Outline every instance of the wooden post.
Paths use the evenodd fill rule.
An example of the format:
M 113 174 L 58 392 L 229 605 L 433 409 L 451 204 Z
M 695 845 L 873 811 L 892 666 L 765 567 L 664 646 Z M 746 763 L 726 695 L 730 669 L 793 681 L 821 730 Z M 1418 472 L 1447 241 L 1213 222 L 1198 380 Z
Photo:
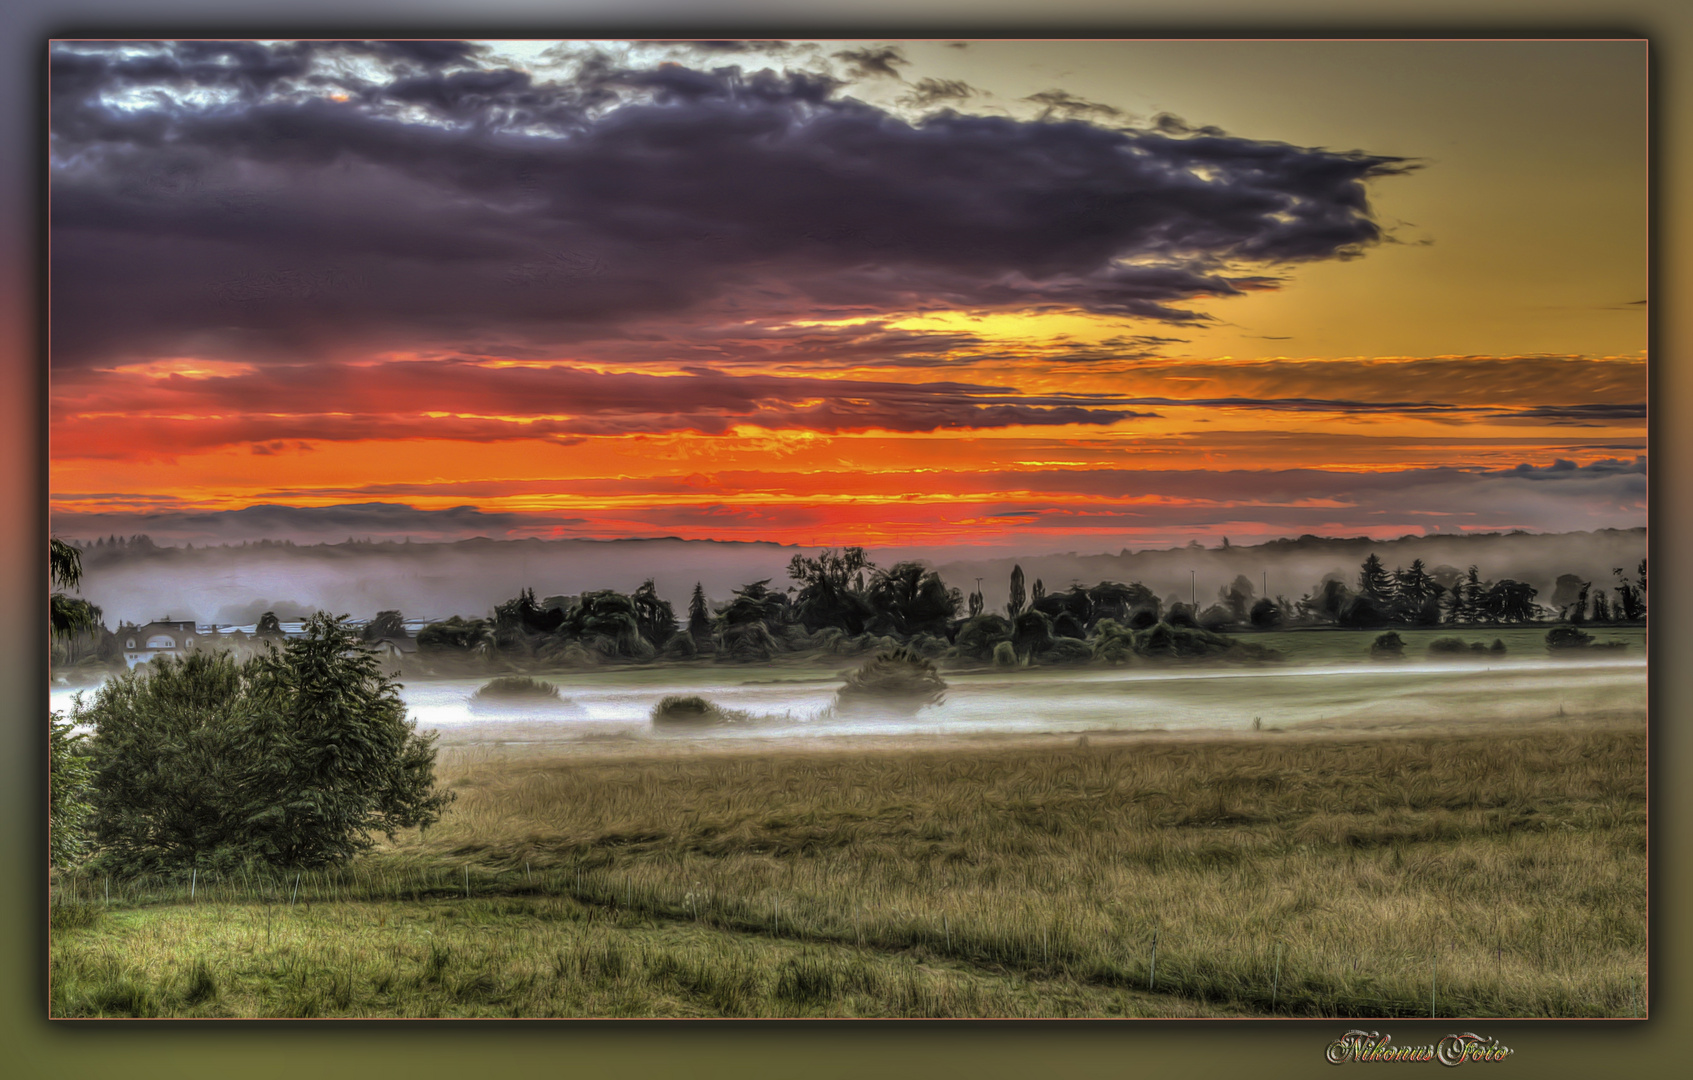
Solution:
M 1437 952 L 1431 956 L 1431 988 L 1430 1011 L 1430 1019 L 1434 1018 L 1436 1014 L 1436 987 L 1437 965 Z
M 197 867 L 191 873 L 191 888 L 190 901 L 194 901 L 197 883 Z
M 1279 993 L 1279 970 L 1281 963 L 1281 944 L 1278 942 L 1277 947 L 1274 974 L 1273 978 L 1272 1001 L 1272 1012 L 1275 1008 Z
M 1151 959 L 1149 969 L 1149 992 L 1155 987 L 1156 954 L 1159 937 L 1159 930 L 1155 927 L 1151 950 Z

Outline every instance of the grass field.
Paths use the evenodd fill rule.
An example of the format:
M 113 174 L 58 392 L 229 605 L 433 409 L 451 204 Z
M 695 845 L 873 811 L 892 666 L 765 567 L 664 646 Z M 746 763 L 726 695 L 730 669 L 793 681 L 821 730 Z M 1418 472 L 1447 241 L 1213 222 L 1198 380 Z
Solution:
M 443 751 L 442 776 L 461 796 L 443 823 L 338 873 L 195 882 L 191 885 L 63 879 L 53 911 L 51 1013 L 62 1016 L 1209 1016 L 1611 1016 L 1643 1014 L 1646 958 L 1645 729 L 1637 720 L 1530 724 L 1483 734 L 1132 736 L 789 750 L 773 745 L 729 752 L 645 746 L 557 756 L 531 748 L 459 747 Z

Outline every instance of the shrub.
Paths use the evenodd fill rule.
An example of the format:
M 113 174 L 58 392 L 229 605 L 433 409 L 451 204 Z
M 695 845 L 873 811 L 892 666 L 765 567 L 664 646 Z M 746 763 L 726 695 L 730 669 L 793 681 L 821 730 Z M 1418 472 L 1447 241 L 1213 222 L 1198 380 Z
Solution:
M 837 695 L 837 700 L 844 705 L 868 699 L 894 700 L 919 707 L 930 704 L 937 704 L 944 699 L 946 685 L 932 661 L 909 649 L 896 649 L 878 653 L 847 676 L 844 685 Z
M 747 722 L 753 717 L 742 711 L 725 708 L 699 695 L 670 695 L 663 698 L 653 709 L 651 719 L 654 726 L 684 726 L 688 727 L 709 726 Z
M 1014 645 L 1008 640 L 998 642 L 993 648 L 992 659 L 995 668 L 1002 670 L 1014 670 L 1018 665 L 1018 658 Z
M 1277 650 L 1199 628 L 1179 627 L 1166 623 L 1158 623 L 1148 630 L 1134 632 L 1134 648 L 1138 656 L 1161 659 L 1199 659 L 1212 658 L 1248 661 L 1282 659 L 1282 654 Z
M 560 697 L 558 688 L 550 683 L 527 676 L 501 676 L 490 681 L 472 695 L 471 700 L 504 701 L 556 700 Z
M 1115 666 L 1129 663 L 1133 655 L 1133 633 L 1113 619 L 1104 618 L 1096 626 L 1091 655 L 1097 661 Z
M 548 682 L 521 675 L 500 676 L 489 682 L 469 697 L 468 706 L 472 711 L 493 712 L 517 708 L 532 709 L 545 706 L 550 714 L 566 710 L 580 711 L 580 706 L 562 697 L 557 687 Z
M 1453 637 L 1444 637 L 1436 639 L 1429 644 L 1428 651 L 1431 655 L 1465 653 L 1470 651 L 1470 645 L 1461 639 Z
M 397 685 L 383 675 L 373 651 L 359 642 L 345 620 L 320 613 L 308 619 L 305 637 L 240 665 L 226 654 L 193 653 L 182 659 L 164 657 L 106 683 L 86 709 L 79 703 L 73 718 L 95 728 L 90 745 L 94 776 L 95 838 L 103 864 L 120 873 L 170 873 L 195 868 L 226 871 L 247 863 L 310 867 L 343 862 L 373 846 L 370 835 L 434 823 L 453 796 L 434 791 L 434 735 L 420 736 L 406 716 Z
M 958 658 L 982 662 L 996 659 L 998 645 L 1009 641 L 1011 634 L 1011 623 L 998 614 L 987 614 L 971 618 L 961 625 L 955 639 L 955 650 Z
M 1402 658 L 1404 651 L 1404 641 L 1395 631 L 1389 631 L 1378 636 L 1372 644 L 1370 651 L 1371 657 L 1379 659 Z
M 1593 637 L 1574 626 L 1558 626 L 1548 631 L 1545 641 L 1548 649 L 1553 651 L 1586 648 L 1592 645 Z

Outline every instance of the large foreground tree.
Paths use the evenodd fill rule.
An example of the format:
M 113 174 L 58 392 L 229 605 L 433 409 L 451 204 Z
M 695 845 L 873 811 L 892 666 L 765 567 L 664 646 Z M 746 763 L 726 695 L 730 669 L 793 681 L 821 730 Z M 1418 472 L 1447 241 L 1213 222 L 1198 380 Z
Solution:
M 161 658 L 103 685 L 91 704 L 77 708 L 73 719 L 94 729 L 91 747 L 98 858 L 119 873 L 224 870 L 250 863 L 306 868 L 344 862 L 374 845 L 370 835 L 435 823 L 453 795 L 434 790 L 434 735 L 419 735 L 407 717 L 396 684 L 383 675 L 373 651 L 359 642 L 345 620 L 319 613 L 307 621 L 304 636 L 243 664 L 224 654 L 191 653 L 183 659 Z

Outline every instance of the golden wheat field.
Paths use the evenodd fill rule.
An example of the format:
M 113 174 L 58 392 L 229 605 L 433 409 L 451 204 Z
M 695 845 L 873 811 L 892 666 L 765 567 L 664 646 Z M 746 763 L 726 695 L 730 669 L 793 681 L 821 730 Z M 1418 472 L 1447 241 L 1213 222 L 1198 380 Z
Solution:
M 354 867 L 294 879 L 256 875 L 182 886 L 79 878 L 60 883 L 51 944 L 54 1015 L 356 1016 L 1641 1016 L 1646 964 L 1646 731 L 1637 721 L 1527 724 L 1483 734 L 1260 733 L 1212 737 L 1106 736 L 862 746 L 612 747 L 446 746 L 440 776 L 460 796 L 449 814 L 425 835 L 400 837 Z

